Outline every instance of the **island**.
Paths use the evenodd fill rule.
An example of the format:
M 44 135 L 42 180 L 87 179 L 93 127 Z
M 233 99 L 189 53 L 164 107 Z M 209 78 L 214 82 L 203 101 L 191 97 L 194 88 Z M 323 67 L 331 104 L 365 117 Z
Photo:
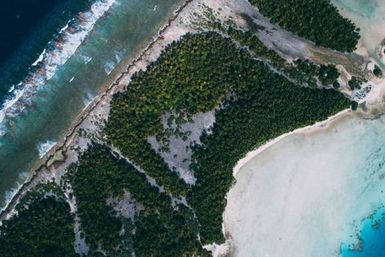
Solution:
M 383 183 L 377 181 L 378 171 L 363 184 L 357 185 L 360 176 L 370 176 L 370 170 L 363 174 L 349 166 L 348 157 L 358 159 L 368 152 L 352 148 L 366 145 L 363 139 L 357 139 L 354 144 L 341 141 L 337 129 L 344 129 L 350 137 L 368 135 L 364 132 L 373 120 L 384 122 L 380 115 L 384 109 L 383 92 L 385 85 L 381 55 L 361 43 L 360 30 L 352 21 L 341 15 L 338 5 L 328 0 L 303 1 L 223 0 L 185 0 L 156 35 L 98 96 L 93 99 L 76 119 L 68 132 L 38 163 L 33 173 L 17 192 L 0 215 L 0 256 L 67 256 L 163 256 L 322 256 L 339 251 L 345 234 L 350 235 L 358 231 L 345 231 L 350 220 L 344 219 L 347 211 L 356 211 L 353 196 L 364 201 L 357 192 L 370 185 L 381 191 Z M 350 219 L 365 219 L 373 210 L 367 205 Z M 314 252 L 315 237 L 322 237 L 319 242 L 325 249 Z M 368 194 L 366 199 L 379 204 L 378 194 Z M 373 139 L 383 131 L 378 124 L 371 135 Z M 364 165 L 366 158 L 360 158 L 360 164 Z M 351 170 L 360 175 L 348 175 Z

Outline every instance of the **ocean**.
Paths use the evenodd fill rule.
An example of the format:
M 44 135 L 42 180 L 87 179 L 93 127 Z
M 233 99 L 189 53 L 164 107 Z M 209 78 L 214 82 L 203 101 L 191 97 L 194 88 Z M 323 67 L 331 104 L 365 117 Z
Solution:
M 1 50 L 0 101 L 1 105 L 0 114 L 0 206 L 4 206 L 16 189 L 31 173 L 31 168 L 66 132 L 74 119 L 81 111 L 100 91 L 102 87 L 113 81 L 123 62 L 134 58 L 139 51 L 148 43 L 182 2 L 182 0 L 96 0 L 92 1 L 72 0 L 63 1 L 41 0 L 21 0 L 10 6 L 8 11 L 3 10 L 7 15 L 2 20 L 12 20 L 3 23 L 12 38 L 6 42 Z
M 69 20 L 73 18 L 80 12 L 89 9 L 92 3 L 91 0 L 16 0 L 9 1 L 0 8 L 0 20 L 3 31 L 0 42 L 0 102 L 11 95 L 9 93 L 11 87 L 19 83 L 21 79 L 25 77 L 31 69 L 31 65 L 39 56 L 46 47 L 55 47 L 47 45 L 54 37 L 58 35 L 59 30 L 67 24 Z

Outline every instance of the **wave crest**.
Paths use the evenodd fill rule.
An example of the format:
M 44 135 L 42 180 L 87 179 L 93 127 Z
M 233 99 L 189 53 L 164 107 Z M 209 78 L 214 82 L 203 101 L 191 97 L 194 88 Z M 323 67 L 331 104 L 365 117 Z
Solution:
M 61 29 L 57 37 L 48 43 L 48 46 L 31 66 L 32 70 L 26 78 L 16 86 L 12 86 L 9 91 L 10 96 L 2 105 L 0 111 L 0 137 L 6 134 L 6 123 L 7 117 L 14 117 L 18 115 L 31 105 L 33 97 L 42 86 L 55 75 L 58 69 L 67 62 L 69 58 L 73 55 L 93 28 L 96 22 L 106 14 L 106 13 L 117 0 L 99 0 L 91 6 L 89 11 L 85 12 L 81 12 L 74 18 L 68 22 L 66 26 Z M 86 57 L 85 62 L 91 61 Z

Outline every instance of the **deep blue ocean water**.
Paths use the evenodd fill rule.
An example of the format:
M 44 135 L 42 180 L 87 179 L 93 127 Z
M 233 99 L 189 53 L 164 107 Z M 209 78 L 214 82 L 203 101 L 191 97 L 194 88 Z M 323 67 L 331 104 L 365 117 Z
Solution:
M 91 0 L 7 0 L 2 2 L 0 10 L 0 21 L 2 32 L 0 35 L 0 104 L 8 94 L 9 89 L 15 84 L 19 83 L 29 72 L 32 63 L 36 60 L 47 45 L 68 22 L 71 19 L 79 12 L 87 10 L 90 6 L 92 2 Z

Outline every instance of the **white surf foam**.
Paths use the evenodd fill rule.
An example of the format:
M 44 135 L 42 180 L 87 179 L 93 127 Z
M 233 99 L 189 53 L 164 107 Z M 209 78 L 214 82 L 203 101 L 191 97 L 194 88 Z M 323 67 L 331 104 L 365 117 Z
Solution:
M 40 54 L 38 58 L 32 65 L 32 66 L 36 66 L 41 62 L 44 60 L 45 52 L 46 54 L 46 50 L 45 48 L 41 54 Z
M 47 141 L 43 143 L 38 144 L 37 148 L 39 156 L 40 159 L 44 157 L 52 148 L 53 147 L 55 146 L 56 142 L 52 141 L 48 141 L 50 140 Z
M 83 58 L 84 64 L 88 64 L 92 59 L 93 58 L 88 56 L 82 55 L 81 56 L 82 60 Z
M 108 75 L 113 71 L 116 66 L 116 63 L 113 61 L 109 61 L 104 64 L 104 69 L 107 75 Z
M 85 97 L 83 99 L 83 103 L 86 108 L 91 102 L 92 102 L 95 97 L 95 95 L 91 93 L 87 93 Z
M 31 73 L 20 83 L 9 91 L 13 95 L 3 103 L 0 112 L 0 124 L 4 123 L 7 116 L 13 117 L 24 111 L 31 103 L 31 98 L 36 94 L 38 89 L 45 85 L 45 83 L 53 77 L 60 66 L 64 65 L 68 60 L 76 51 L 93 28 L 95 24 L 110 8 L 114 4 L 116 0 L 101 0 L 94 3 L 91 7 L 89 11 L 80 13 L 64 27 L 61 30 L 57 39 L 48 43 L 54 46 L 53 50 L 44 50 L 38 58 L 32 65 L 35 69 L 35 71 Z M 85 58 L 85 62 L 92 61 L 90 57 Z M 75 22 L 76 26 L 68 25 L 73 22 Z M 3 132 L 0 132 L 0 136 L 5 134 L 4 130 Z
M 0 211 L 3 211 L 14 197 L 23 185 L 23 183 L 19 182 L 17 182 L 16 186 L 9 190 L 4 193 L 4 197 L 6 205 L 1 207 Z M 18 178 L 19 176 L 18 181 L 26 181 L 27 179 L 30 175 L 30 173 L 23 171 L 24 172 L 19 173 Z

